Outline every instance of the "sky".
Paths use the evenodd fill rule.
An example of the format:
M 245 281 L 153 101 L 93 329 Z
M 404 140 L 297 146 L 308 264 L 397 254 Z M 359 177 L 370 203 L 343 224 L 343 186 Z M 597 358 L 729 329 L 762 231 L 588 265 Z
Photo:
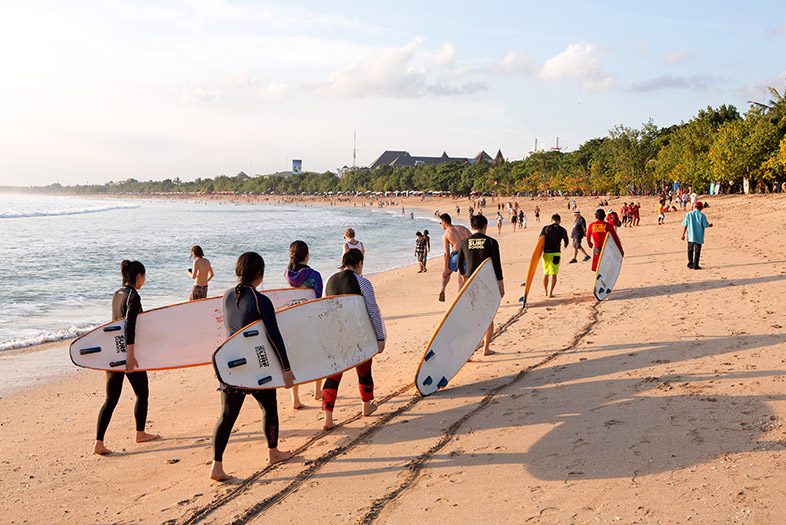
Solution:
M 305 171 L 326 171 L 352 164 L 353 133 L 357 132 L 357 166 L 370 165 L 385 149 L 405 150 L 414 155 L 474 156 L 482 149 L 494 155 L 499 148 L 509 160 L 524 158 L 538 140 L 541 147 L 553 147 L 558 136 L 563 150 L 573 150 L 592 137 L 605 136 L 614 125 L 639 126 L 651 118 L 658 127 L 687 121 L 706 105 L 732 104 L 745 111 L 750 100 L 767 101 L 767 87 L 786 88 L 786 7 L 780 2 L 691 1 L 629 2 L 563 0 L 557 4 L 526 1 L 348 1 L 312 2 L 72 0 L 0 1 L 0 185 L 76 184 L 173 178 L 188 180 L 241 172 L 262 174 L 291 169 L 292 159 L 302 159 Z

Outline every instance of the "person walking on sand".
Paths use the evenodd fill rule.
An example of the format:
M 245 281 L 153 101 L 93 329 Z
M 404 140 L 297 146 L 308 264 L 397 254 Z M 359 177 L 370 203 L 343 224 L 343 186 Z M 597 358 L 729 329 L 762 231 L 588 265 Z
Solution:
M 535 215 L 536 222 L 539 223 L 540 221 L 540 210 L 539 206 L 536 206 L 534 211 Z
M 486 259 L 491 258 L 498 284 L 500 295 L 504 298 L 504 283 L 498 241 L 486 235 L 488 221 L 484 215 L 477 215 L 472 217 L 470 223 L 473 233 L 462 241 L 461 248 L 459 252 L 458 264 L 465 279 L 470 277 L 475 271 Z M 489 348 L 494 329 L 493 319 L 485 334 L 483 356 L 494 354 Z
M 136 396 L 134 412 L 136 427 L 136 442 L 141 443 L 159 439 L 160 435 L 145 432 L 148 409 L 149 388 L 147 372 L 135 370 L 138 366 L 134 351 L 137 315 L 143 311 L 138 291 L 144 285 L 146 273 L 144 265 L 140 262 L 124 260 L 121 264 L 122 287 L 114 293 L 112 305 L 112 320 L 125 318 L 125 326 L 120 345 L 125 345 L 126 363 L 124 372 L 106 371 L 106 399 L 99 412 L 93 453 L 97 455 L 106 455 L 112 452 L 104 445 L 105 435 L 114 411 L 122 393 L 123 379 L 127 378 L 133 389 Z
M 343 255 L 341 271 L 331 276 L 326 285 L 326 296 L 349 294 L 362 295 L 377 339 L 379 354 L 385 350 L 386 336 L 380 311 L 376 300 L 372 284 L 362 275 L 364 258 L 362 253 L 356 250 L 351 250 Z M 376 412 L 377 406 L 373 401 L 374 397 L 374 385 L 371 368 L 373 359 L 369 359 L 355 367 L 358 378 L 358 385 L 362 402 L 361 414 L 366 417 Z M 334 426 L 333 413 L 339 387 L 343 374 L 342 372 L 327 378 L 324 383 L 323 392 L 323 409 L 325 418 L 323 427 L 326 431 Z
M 285 387 L 291 387 L 295 379 L 290 367 L 285 346 L 278 327 L 274 307 L 269 298 L 257 290 L 263 281 L 265 265 L 263 258 L 257 252 L 245 252 L 238 258 L 235 271 L 239 282 L 236 286 L 225 291 L 223 298 L 224 325 L 228 337 L 255 321 L 262 320 L 272 352 L 281 365 Z M 223 482 L 232 478 L 225 473 L 223 466 L 223 456 L 233 428 L 247 395 L 253 396 L 264 413 L 263 428 L 267 443 L 269 464 L 274 464 L 292 458 L 291 452 L 278 450 L 279 422 L 276 394 L 276 389 L 252 390 L 239 389 L 222 384 L 219 389 L 221 393 L 222 409 L 213 434 L 213 461 L 210 474 L 210 479 Z
M 688 261 L 687 268 L 695 270 L 701 270 L 702 268 L 699 263 L 704 237 L 705 229 L 714 226 L 707 219 L 702 210 L 704 206 L 702 202 L 697 202 L 694 209 L 686 214 L 682 223 L 683 228 L 681 240 L 686 240 L 686 233 L 688 243 L 687 247 L 688 253 Z
M 419 265 L 419 269 L 417 273 L 423 273 L 427 271 L 425 262 L 427 253 L 426 250 L 426 242 L 424 237 L 422 233 L 418 231 L 416 234 L 416 238 L 414 252 L 415 257 Z
M 571 237 L 574 253 L 573 257 L 569 262 L 570 264 L 577 263 L 577 257 L 579 250 L 584 254 L 583 263 L 591 259 L 591 258 L 584 249 L 581 244 L 586 234 L 587 230 L 586 221 L 581 214 L 579 210 L 574 210 L 574 224 L 571 231 Z
M 317 299 L 322 297 L 323 291 L 323 281 L 320 273 L 308 266 L 310 256 L 307 243 L 301 240 L 297 240 L 292 242 L 289 248 L 289 264 L 285 272 L 285 277 L 289 285 L 294 288 L 312 288 Z M 294 385 L 290 388 L 293 409 L 297 410 L 304 407 L 299 398 L 299 385 Z M 321 399 L 322 381 L 317 379 L 314 383 L 314 396 L 315 400 Z
M 424 272 L 427 271 L 427 266 L 428 256 L 431 250 L 429 230 L 425 229 L 423 232 L 423 236 L 425 244 L 425 255 L 423 263 L 424 265 Z
M 459 225 L 452 225 L 452 220 L 449 214 L 445 213 L 440 216 L 440 225 L 446 231 L 443 235 L 444 261 L 442 284 L 438 299 L 441 303 L 445 301 L 445 290 L 453 272 L 458 272 L 458 253 L 462 241 L 472 234 L 466 227 Z M 458 279 L 459 290 L 465 281 L 459 272 Z
M 500 212 L 498 210 L 496 217 L 496 221 L 498 233 L 498 235 L 500 235 L 502 231 L 503 218 Z
M 518 219 L 518 215 L 514 210 L 511 216 L 512 231 L 515 232 L 516 230 L 517 223 Z
M 662 225 L 665 224 L 665 199 L 660 199 L 659 202 L 657 211 L 658 213 L 658 225 Z
M 563 247 L 568 248 L 568 237 L 567 230 L 560 225 L 561 219 L 559 214 L 552 215 L 552 223 L 541 230 L 540 237 L 545 237 L 544 250 L 542 258 L 544 295 L 550 298 L 554 297 L 554 289 L 556 285 L 561 259 L 561 243 L 565 242 Z
M 215 276 L 209 260 L 204 257 L 203 249 L 198 245 L 194 245 L 191 250 L 191 256 L 194 260 L 192 268 L 188 270 L 189 275 L 193 280 L 194 283 L 191 291 L 190 300 L 206 299 L 208 292 L 208 283 Z
M 365 256 L 365 248 L 363 243 L 355 238 L 355 232 L 353 228 L 347 228 L 344 233 L 345 242 L 343 246 L 343 250 L 342 254 L 345 253 L 351 249 L 356 249 L 360 251 Z
M 606 215 L 604 209 L 598 209 L 595 213 L 596 220 L 589 225 L 587 229 L 587 237 L 588 245 L 593 251 L 593 256 L 591 270 L 596 271 L 601 251 L 607 235 L 611 234 L 617 244 L 620 248 L 621 255 L 625 256 L 621 243 L 617 234 L 615 224 L 606 220 Z

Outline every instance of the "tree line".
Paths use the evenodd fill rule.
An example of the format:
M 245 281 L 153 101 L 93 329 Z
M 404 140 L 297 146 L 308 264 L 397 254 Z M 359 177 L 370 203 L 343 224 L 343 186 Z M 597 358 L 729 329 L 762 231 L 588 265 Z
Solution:
M 341 176 L 332 172 L 249 176 L 245 174 L 183 181 L 177 178 L 154 181 L 127 180 L 96 185 L 63 186 L 58 184 L 33 189 L 55 193 L 91 194 L 196 192 L 209 193 L 226 192 L 264 194 L 288 194 L 341 192 L 444 191 L 465 195 L 473 191 L 510 195 L 518 193 L 625 194 L 652 194 L 662 192 L 675 182 L 705 192 L 712 182 L 719 183 L 725 192 L 740 192 L 744 179 L 749 179 L 752 190 L 786 180 L 786 97 L 775 88 L 770 88 L 771 98 L 766 102 L 752 102 L 743 115 L 732 104 L 703 109 L 687 122 L 659 129 L 651 120 L 638 128 L 617 125 L 606 136 L 587 140 L 575 151 L 535 151 L 522 160 L 502 162 L 496 165 L 451 163 L 405 167 L 360 168 L 349 170 Z

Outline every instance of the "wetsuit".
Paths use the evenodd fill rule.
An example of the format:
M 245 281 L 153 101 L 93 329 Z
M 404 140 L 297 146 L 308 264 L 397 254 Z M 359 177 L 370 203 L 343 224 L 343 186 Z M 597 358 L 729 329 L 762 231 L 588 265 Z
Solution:
M 96 440 L 103 441 L 114 410 L 119 400 L 122 391 L 124 375 L 128 380 L 137 396 L 134 411 L 136 430 L 140 432 L 144 431 L 147 417 L 149 391 L 147 373 L 143 371 L 130 373 L 107 371 L 106 376 L 106 400 L 99 412 L 97 427 Z M 143 311 L 139 294 L 133 287 L 127 286 L 119 289 L 113 294 L 112 319 L 118 319 L 125 318 L 124 346 L 135 343 L 136 318 Z
M 551 224 L 542 228 L 540 235 L 545 239 L 544 245 L 543 262 L 542 264 L 544 275 L 552 275 L 557 276 L 561 260 L 561 242 L 567 249 L 568 245 L 568 237 L 567 230 L 559 224 Z
M 320 273 L 306 265 L 298 264 L 291 268 L 285 269 L 285 277 L 290 286 L 294 288 L 312 288 L 315 292 L 316 298 L 321 298 L 323 294 L 323 281 Z
M 224 323 L 228 337 L 240 330 L 247 325 L 261 319 L 264 324 L 270 346 L 281 364 L 283 371 L 289 371 L 290 367 L 284 343 L 277 324 L 274 307 L 270 299 L 249 285 L 241 285 L 226 291 L 223 298 Z M 275 389 L 255 390 L 247 391 L 222 385 L 220 388 L 222 401 L 222 412 L 214 430 L 213 443 L 214 461 L 221 461 L 231 433 L 247 394 L 253 396 L 264 413 L 263 427 L 268 448 L 276 448 L 278 444 L 279 422 Z
M 593 256 L 591 270 L 596 271 L 601 251 L 607 235 L 610 233 L 622 251 L 621 244 L 614 225 L 603 220 L 596 220 L 589 225 L 587 231 L 587 238 L 593 247 Z
M 364 277 L 356 274 L 350 270 L 344 270 L 331 276 L 327 283 L 325 292 L 327 296 L 335 295 L 350 294 L 362 295 L 378 341 L 384 341 L 386 337 L 382 320 L 371 283 Z M 371 370 L 372 366 L 372 358 L 356 366 L 360 396 L 363 402 L 371 402 L 374 398 L 374 384 Z M 328 377 L 325 381 L 323 388 L 323 410 L 333 411 L 337 395 L 337 391 L 344 373 L 340 373 Z
M 463 269 L 462 274 L 466 277 L 471 276 L 480 265 L 484 261 L 488 258 L 492 258 L 492 264 L 498 281 L 503 280 L 502 268 L 500 258 L 499 244 L 496 240 L 482 233 L 475 233 L 463 240 L 458 258 L 458 264 Z

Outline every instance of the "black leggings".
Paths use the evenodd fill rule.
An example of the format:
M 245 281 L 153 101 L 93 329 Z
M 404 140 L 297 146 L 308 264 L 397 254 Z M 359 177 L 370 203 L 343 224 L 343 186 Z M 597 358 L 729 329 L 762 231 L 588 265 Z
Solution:
M 223 454 L 228 442 L 233 427 L 238 417 L 247 394 L 254 397 L 264 412 L 263 428 L 266 438 L 268 448 L 276 448 L 278 444 L 279 422 L 275 389 L 242 392 L 234 391 L 228 392 L 222 391 L 221 395 L 222 403 L 222 412 L 214 430 L 213 445 L 214 461 L 219 462 L 223 461 Z
M 144 431 L 147 417 L 149 390 L 147 372 L 138 372 L 126 373 L 120 372 L 106 372 L 106 400 L 99 413 L 97 428 L 96 440 L 103 441 L 114 410 L 119 400 L 122 390 L 124 376 L 127 377 L 137 397 L 134 412 L 136 424 L 136 430 L 140 432 Z

